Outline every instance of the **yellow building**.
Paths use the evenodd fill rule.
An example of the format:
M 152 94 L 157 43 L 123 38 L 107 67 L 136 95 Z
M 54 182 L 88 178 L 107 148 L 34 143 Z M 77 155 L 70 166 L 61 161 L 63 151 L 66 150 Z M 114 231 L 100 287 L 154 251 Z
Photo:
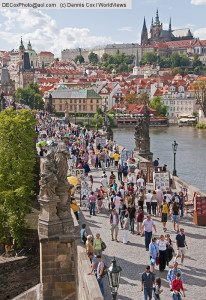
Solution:
M 74 112 L 89 113 L 96 113 L 97 109 L 102 107 L 102 98 L 92 89 L 68 89 L 63 86 L 61 86 L 51 94 L 52 96 L 52 103 L 54 107 L 57 112 L 65 112 L 65 110 L 72 113 Z M 45 107 L 47 107 L 48 99 L 49 101 L 49 96 L 45 98 Z

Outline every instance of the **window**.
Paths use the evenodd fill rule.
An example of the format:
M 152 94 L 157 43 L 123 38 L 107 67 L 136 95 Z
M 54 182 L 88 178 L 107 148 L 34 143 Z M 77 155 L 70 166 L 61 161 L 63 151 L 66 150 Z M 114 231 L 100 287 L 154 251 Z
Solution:
M 81 111 L 81 105 L 79 105 L 79 111 Z
M 77 103 L 76 99 L 74 99 L 74 103 Z
M 72 103 L 72 99 L 70 99 L 70 103 Z
M 74 110 L 73 109 L 72 105 L 70 105 L 70 111 Z
M 100 100 L 96 99 L 96 103 L 99 103 L 99 101 Z
M 61 100 L 60 98 L 59 103 L 62 103 L 62 99 Z
M 93 111 L 93 105 L 90 105 L 90 111 Z
M 83 103 L 85 103 L 85 100 L 83 100 Z
M 90 103 L 93 103 L 93 99 L 90 99 Z
M 79 103 L 81 103 L 81 99 L 79 99 Z
M 87 110 L 86 109 L 86 106 L 84 104 L 83 106 L 83 111 Z
M 62 111 L 62 105 L 59 105 L 59 110 Z

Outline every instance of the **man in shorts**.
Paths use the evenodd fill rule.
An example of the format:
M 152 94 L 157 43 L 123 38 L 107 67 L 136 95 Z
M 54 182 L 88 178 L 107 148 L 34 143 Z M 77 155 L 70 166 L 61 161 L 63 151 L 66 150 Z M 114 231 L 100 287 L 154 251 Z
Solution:
M 117 151 L 116 151 L 114 155 L 113 156 L 115 164 L 115 168 L 117 169 L 118 168 L 118 164 L 119 162 L 120 156 Z
M 188 249 L 188 246 L 185 238 L 184 229 L 182 228 L 180 228 L 180 234 L 179 232 L 176 236 L 176 240 L 177 254 L 175 260 L 176 261 L 178 257 L 182 256 L 181 257 L 181 263 L 184 267 L 183 263 L 184 259 L 185 252 L 186 254 L 186 249 Z

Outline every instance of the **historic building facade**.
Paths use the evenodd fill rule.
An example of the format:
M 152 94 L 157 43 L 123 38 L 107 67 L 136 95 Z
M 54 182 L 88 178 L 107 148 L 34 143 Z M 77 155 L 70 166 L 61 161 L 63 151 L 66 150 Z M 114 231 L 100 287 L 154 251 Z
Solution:
M 167 31 L 163 29 L 163 24 L 160 22 L 158 10 L 157 9 L 155 20 L 154 22 L 152 17 L 152 20 L 150 29 L 149 33 L 148 31 L 145 18 L 144 19 L 143 26 L 141 34 L 141 46 L 148 45 L 153 45 L 157 43 L 163 43 L 171 41 L 185 40 L 189 40 L 193 39 L 193 36 L 190 30 L 191 29 L 185 28 L 187 29 L 182 29 L 172 30 L 171 19 L 170 17 L 169 27 Z
M 73 113 L 75 112 L 88 113 L 96 113 L 97 109 L 102 107 L 102 98 L 92 89 L 68 89 L 64 86 L 60 86 L 59 88 L 54 91 L 51 95 L 52 95 L 52 103 L 54 107 L 57 112 L 63 112 L 66 110 Z M 46 108 L 48 102 L 49 96 L 45 98 L 45 106 Z

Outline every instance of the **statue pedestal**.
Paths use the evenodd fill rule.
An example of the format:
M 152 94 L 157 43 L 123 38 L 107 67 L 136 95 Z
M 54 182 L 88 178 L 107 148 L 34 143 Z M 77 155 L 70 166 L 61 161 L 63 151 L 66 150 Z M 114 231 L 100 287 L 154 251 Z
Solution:
M 153 153 L 151 152 L 143 153 L 139 152 L 139 156 L 140 156 L 152 162 L 153 160 Z
M 70 203 L 70 196 L 69 192 L 72 186 L 73 185 L 67 184 L 63 185 L 56 188 L 56 192 L 60 200 L 60 201 L 57 206 L 57 214 L 61 221 L 62 222 L 63 234 L 67 234 L 71 232 L 73 232 L 74 228 L 71 214 Z
M 63 232 L 62 225 L 62 223 L 60 219 L 57 214 L 57 208 L 58 202 L 61 200 L 57 197 L 54 198 L 49 200 L 50 199 L 38 199 L 38 200 L 40 204 L 39 225 L 39 236 L 40 238 L 45 237 L 49 237 Z

